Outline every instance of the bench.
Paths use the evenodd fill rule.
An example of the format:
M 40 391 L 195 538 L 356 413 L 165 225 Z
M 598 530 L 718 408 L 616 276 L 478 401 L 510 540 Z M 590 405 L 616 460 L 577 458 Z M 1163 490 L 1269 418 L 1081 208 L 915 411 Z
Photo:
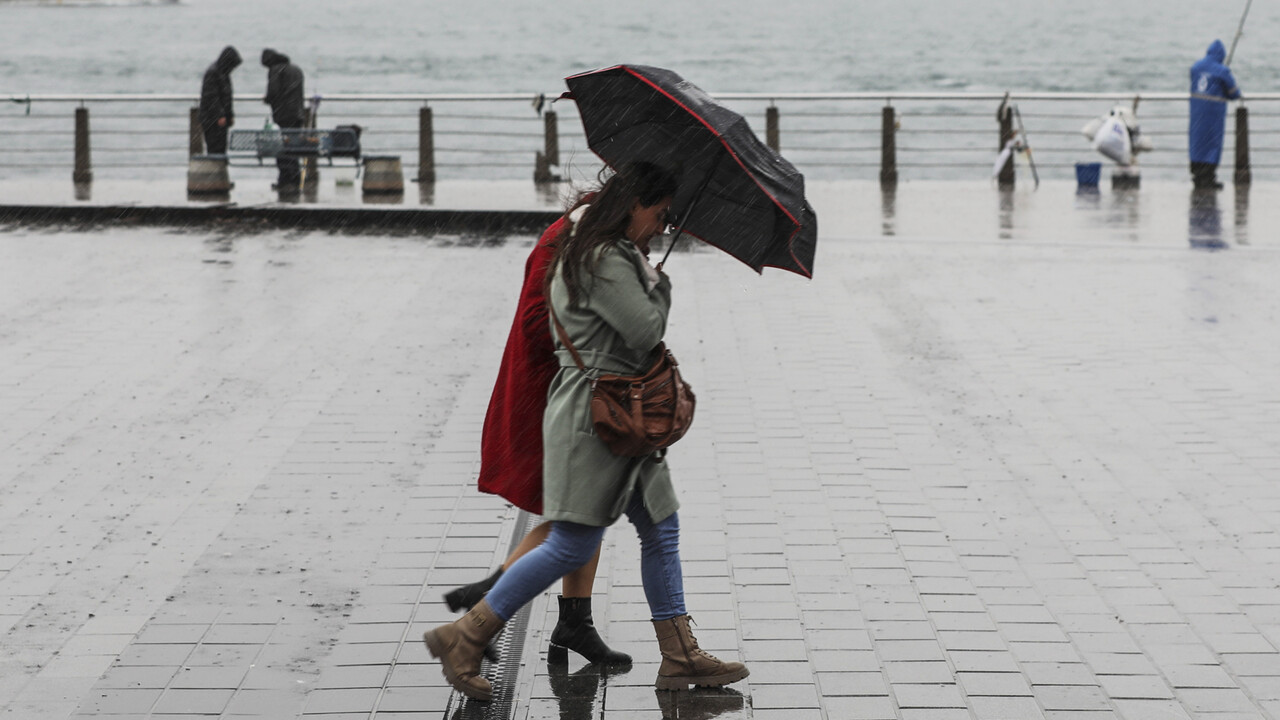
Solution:
M 263 165 L 265 160 L 283 157 L 325 159 L 331 167 L 335 158 L 348 158 L 359 168 L 361 157 L 360 128 L 356 126 L 340 126 L 332 130 L 318 129 L 292 129 L 230 130 L 226 158 L 229 164 L 235 164 L 233 160 L 256 160 L 256 165 Z

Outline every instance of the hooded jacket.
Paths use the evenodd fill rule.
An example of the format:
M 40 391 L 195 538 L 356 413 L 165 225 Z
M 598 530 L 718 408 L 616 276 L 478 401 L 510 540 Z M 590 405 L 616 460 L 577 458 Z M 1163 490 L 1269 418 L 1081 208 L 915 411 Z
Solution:
M 262 51 L 261 62 L 268 70 L 268 79 L 266 95 L 263 101 L 272 107 L 272 120 L 281 128 L 296 128 L 304 126 L 306 117 L 304 94 L 304 76 L 302 71 L 291 63 L 288 56 L 267 48 Z
M 1231 72 L 1223 63 L 1226 56 L 1226 48 L 1220 40 L 1214 40 L 1207 50 L 1205 57 L 1193 64 L 1190 70 L 1189 147 L 1190 162 L 1196 163 L 1219 164 L 1224 135 L 1227 99 L 1240 99 L 1241 93 Z
M 205 128 L 216 126 L 219 118 L 226 118 L 228 127 L 234 122 L 233 99 L 233 91 L 230 73 L 241 64 L 242 58 L 233 46 L 227 46 L 222 51 L 217 60 L 208 67 L 203 76 L 199 113 L 200 122 Z

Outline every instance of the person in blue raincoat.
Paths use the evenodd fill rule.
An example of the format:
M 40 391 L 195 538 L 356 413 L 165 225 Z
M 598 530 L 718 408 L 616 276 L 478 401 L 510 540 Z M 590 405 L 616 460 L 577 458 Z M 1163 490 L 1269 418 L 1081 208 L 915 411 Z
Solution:
M 1205 57 L 1193 64 L 1190 70 L 1189 152 L 1190 170 L 1196 188 L 1222 188 L 1215 177 L 1220 160 L 1224 135 L 1227 100 L 1241 98 L 1241 93 L 1231 72 L 1223 62 L 1226 56 L 1225 45 L 1219 40 L 1214 40 L 1208 49 Z

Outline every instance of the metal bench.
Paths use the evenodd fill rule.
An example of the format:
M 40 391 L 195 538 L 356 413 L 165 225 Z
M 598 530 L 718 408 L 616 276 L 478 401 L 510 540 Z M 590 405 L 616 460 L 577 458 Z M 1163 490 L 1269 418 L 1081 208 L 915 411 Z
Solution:
M 228 139 L 227 159 L 229 164 L 236 164 L 234 160 L 256 160 L 256 165 L 263 165 L 265 160 L 283 157 L 324 159 L 332 166 L 334 158 L 348 158 L 359 168 L 361 155 L 360 140 L 360 128 L 353 126 L 341 126 L 332 130 L 318 129 L 291 129 L 231 130 Z

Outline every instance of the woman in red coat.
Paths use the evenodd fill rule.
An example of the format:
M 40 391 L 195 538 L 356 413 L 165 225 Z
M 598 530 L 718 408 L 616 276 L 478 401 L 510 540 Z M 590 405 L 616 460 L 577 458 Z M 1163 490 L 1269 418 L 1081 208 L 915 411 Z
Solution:
M 526 262 L 524 283 L 483 427 L 479 490 L 500 496 L 529 513 L 542 514 L 543 435 L 542 424 L 548 387 L 561 366 L 555 355 L 543 285 L 547 270 L 554 256 L 556 240 L 571 227 L 571 214 L 561 217 L 543 233 Z M 630 656 L 607 647 L 592 623 L 591 596 L 600 553 L 598 548 L 591 562 L 563 577 L 558 622 L 551 636 L 548 658 L 550 662 L 567 662 L 567 650 L 574 650 L 591 662 L 614 665 L 631 664 Z M 498 570 L 482 581 L 453 590 L 444 596 L 451 610 L 471 609 L 515 560 L 544 542 L 550 530 L 550 523 L 545 522 L 531 530 Z M 577 205 L 590 201 L 586 197 Z

